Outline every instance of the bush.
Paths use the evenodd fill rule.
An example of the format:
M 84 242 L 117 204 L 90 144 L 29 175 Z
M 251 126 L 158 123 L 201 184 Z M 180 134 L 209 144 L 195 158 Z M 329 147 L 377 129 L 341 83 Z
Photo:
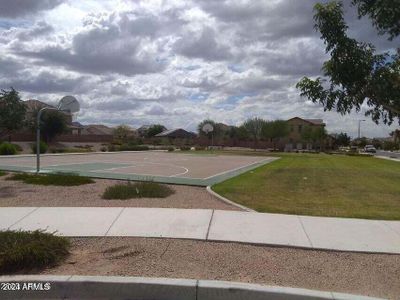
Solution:
M 41 231 L 35 231 L 31 232 L 27 231 L 0 231 L 0 274 L 5 274 L 23 270 L 41 269 L 42 268 L 50 267 L 63 260 L 69 253 L 70 244 L 68 238 L 56 236 L 51 233 L 45 233 Z
M 7 173 L 3 171 L 0 171 L 0 177 L 3 176 L 5 176 Z
M 45 142 L 41 141 L 40 142 L 40 152 L 41 154 L 46 153 L 48 149 L 48 145 Z M 33 154 L 36 154 L 36 143 L 32 143 L 34 144 L 31 144 L 31 149 Z
M 5 142 L 0 145 L 0 155 L 13 155 L 17 154 L 17 150 L 15 146 L 12 144 Z
M 103 199 L 118 199 L 123 200 L 135 198 L 164 198 L 170 196 L 175 192 L 167 186 L 152 182 L 146 182 L 130 183 L 130 182 L 126 184 L 119 184 L 112 186 L 108 187 L 105 191 L 103 195 Z
M 91 149 L 83 148 L 55 148 L 50 150 L 51 153 L 85 153 L 92 152 Z
M 18 152 L 22 152 L 23 150 L 23 148 L 18 144 L 16 144 L 12 143 L 12 144 L 16 149 Z
M 188 146 L 181 146 L 180 149 L 182 151 L 190 151 L 191 148 Z
M 87 184 L 94 183 L 93 179 L 86 177 L 82 177 L 78 175 L 72 174 L 63 173 L 48 174 L 42 175 L 22 173 L 17 173 L 5 179 L 10 180 L 22 181 L 28 184 L 44 185 L 65 186 L 77 186 Z
M 107 147 L 103 146 L 100 148 L 101 153 L 102 152 L 107 152 Z
M 197 151 L 201 151 L 206 150 L 206 148 L 202 146 L 196 146 L 195 149 Z
M 124 144 L 120 146 L 118 150 L 121 151 L 145 151 L 149 150 L 149 147 L 144 145 L 136 145 L 128 144 Z
M 168 147 L 167 150 L 168 152 L 172 152 L 176 150 L 175 149 L 174 147 Z
M 385 141 L 383 144 L 383 148 L 386 152 L 387 151 L 399 150 L 399 144 L 397 144 L 392 141 Z
M 116 145 L 112 144 L 111 144 L 107 146 L 107 148 L 109 152 L 113 152 L 117 151 L 117 149 Z

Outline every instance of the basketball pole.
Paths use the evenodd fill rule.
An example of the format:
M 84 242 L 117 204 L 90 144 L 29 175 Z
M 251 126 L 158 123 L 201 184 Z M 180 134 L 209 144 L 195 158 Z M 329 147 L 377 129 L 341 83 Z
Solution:
M 59 109 L 49 107 L 45 107 L 41 109 L 40 109 L 37 115 L 37 122 L 36 127 L 37 125 L 36 136 L 36 174 L 39 174 L 40 170 L 40 129 L 41 117 L 42 113 L 46 110 L 57 110 Z

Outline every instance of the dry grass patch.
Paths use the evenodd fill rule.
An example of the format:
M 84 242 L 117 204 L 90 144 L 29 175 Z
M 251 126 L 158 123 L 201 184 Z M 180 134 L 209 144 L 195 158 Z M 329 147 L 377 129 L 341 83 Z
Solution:
M 107 188 L 103 195 L 103 199 L 109 199 L 107 200 L 116 199 L 123 200 L 135 198 L 165 198 L 175 193 L 174 191 L 168 186 L 152 182 L 141 182 L 133 183 L 129 182 L 124 184 L 118 184 L 111 186 Z
M 14 231 L 8 230 L 6 231 L 0 231 L 0 274 L 6 274 L 24 270 L 42 269 L 44 268 L 53 266 L 64 259 L 69 253 L 70 241 L 63 237 L 58 237 L 51 233 L 46 233 L 39 231 Z
M 12 180 L 21 181 L 28 184 L 43 185 L 66 186 L 76 186 L 93 183 L 95 182 L 93 179 L 73 174 L 64 174 L 60 173 L 40 175 L 34 174 L 21 173 L 17 173 L 5 179 L 8 180 Z

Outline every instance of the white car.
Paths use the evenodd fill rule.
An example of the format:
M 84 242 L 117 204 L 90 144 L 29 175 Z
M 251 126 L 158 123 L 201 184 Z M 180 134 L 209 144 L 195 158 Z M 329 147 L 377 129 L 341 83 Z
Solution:
M 364 148 L 364 152 L 369 153 L 376 153 L 376 148 L 372 145 L 366 145 Z

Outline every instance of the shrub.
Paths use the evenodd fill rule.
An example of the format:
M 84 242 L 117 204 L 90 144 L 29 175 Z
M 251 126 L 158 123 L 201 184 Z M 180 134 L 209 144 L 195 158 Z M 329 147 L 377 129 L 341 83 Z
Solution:
M 130 183 L 125 184 L 117 184 L 113 186 L 107 187 L 103 195 L 103 199 L 118 199 L 123 200 L 135 198 L 164 198 L 170 196 L 175 192 L 171 188 L 165 185 L 160 184 L 152 182 L 146 182 Z
M 5 176 L 7 173 L 3 171 L 0 171 L 0 177 L 3 176 Z
M 12 144 L 5 142 L 0 145 L 0 155 L 13 155 L 17 154 L 17 150 L 15 146 Z
M 91 149 L 83 148 L 55 148 L 50 150 L 51 153 L 85 153 L 92 152 Z
M 27 231 L 0 231 L 0 274 L 4 274 L 24 270 L 39 269 L 52 266 L 61 261 L 69 254 L 69 250 L 70 244 L 68 238 L 56 236 L 51 233 L 45 233 L 41 231 L 35 231 L 31 232 Z
M 202 151 L 206 149 L 205 147 L 201 146 L 196 146 L 195 149 L 197 151 Z
M 182 151 L 189 151 L 191 148 L 188 146 L 181 146 L 180 149 Z
M 102 152 L 107 152 L 107 147 L 103 146 L 100 148 L 101 153 Z
M 174 147 L 168 147 L 167 150 L 168 152 L 172 152 L 176 150 L 175 149 Z
M 12 143 L 12 144 L 16 149 L 18 152 L 22 152 L 23 150 L 23 148 L 18 144 L 16 144 Z
M 41 154 L 46 153 L 48 149 L 48 145 L 45 142 L 41 141 L 40 142 L 40 152 Z M 36 154 L 36 143 L 32 143 L 34 144 L 31 144 L 31 149 L 33 154 Z
M 42 175 L 22 173 L 17 173 L 5 179 L 10 180 L 22 181 L 28 184 L 44 185 L 65 186 L 77 186 L 87 184 L 94 183 L 93 179 L 87 177 L 83 177 L 75 174 L 62 173 L 48 174 Z
M 149 147 L 144 145 L 136 145 L 128 144 L 124 144 L 120 146 L 118 150 L 121 151 L 145 151 L 149 150 Z
M 109 152 L 113 152 L 117 151 L 117 147 L 113 144 L 111 144 L 107 146 L 107 148 Z

